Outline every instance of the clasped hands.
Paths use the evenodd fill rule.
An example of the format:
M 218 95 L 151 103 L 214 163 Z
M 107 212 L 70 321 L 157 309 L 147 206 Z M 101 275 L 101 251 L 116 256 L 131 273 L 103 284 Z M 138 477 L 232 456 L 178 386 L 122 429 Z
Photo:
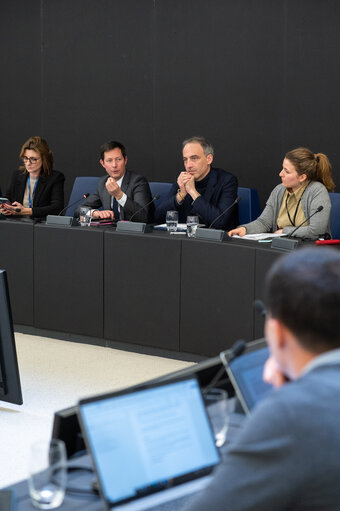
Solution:
M 105 185 L 109 195 L 115 197 L 117 201 L 123 197 L 123 193 L 120 187 L 117 183 L 117 181 L 113 178 L 109 177 L 107 180 Z M 100 211 L 96 210 L 92 212 L 92 218 L 109 219 L 113 220 L 114 218 L 114 212 L 111 210 L 106 210 Z
M 7 203 L 4 203 L 0 205 L 0 213 L 6 216 L 12 216 L 31 215 L 32 213 L 32 209 L 30 208 L 24 208 L 22 204 L 16 201 L 11 204 Z
M 177 183 L 180 191 L 180 202 L 184 199 L 187 194 L 189 194 L 192 198 L 194 201 L 200 194 L 196 191 L 194 176 L 187 172 L 183 171 L 184 172 L 181 172 L 177 179 Z

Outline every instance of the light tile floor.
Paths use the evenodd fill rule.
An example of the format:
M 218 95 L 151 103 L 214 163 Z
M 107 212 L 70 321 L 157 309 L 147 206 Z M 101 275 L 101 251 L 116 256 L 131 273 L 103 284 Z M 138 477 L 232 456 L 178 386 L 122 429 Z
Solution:
M 24 405 L 20 406 L 0 402 L 0 488 L 26 478 L 30 445 L 36 440 L 50 437 L 54 412 L 58 410 L 75 404 L 80 398 L 128 386 L 174 371 L 190 366 L 192 363 L 154 356 L 128 352 L 85 344 L 76 343 L 18 333 L 15 334 Z

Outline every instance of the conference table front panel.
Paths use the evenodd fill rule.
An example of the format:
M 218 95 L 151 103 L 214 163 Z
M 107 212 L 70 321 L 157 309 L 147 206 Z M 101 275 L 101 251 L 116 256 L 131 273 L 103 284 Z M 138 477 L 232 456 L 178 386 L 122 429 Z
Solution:
M 188 239 L 184 239 L 182 243 L 181 290 L 181 304 L 180 347 L 181 351 L 213 356 L 230 347 L 239 338 L 249 341 L 253 339 L 253 311 L 254 289 L 255 259 L 255 249 L 230 242 L 216 243 Z
M 34 325 L 39 328 L 103 338 L 103 239 L 104 233 L 98 229 L 75 227 L 71 228 L 53 227 L 42 225 L 37 225 L 34 230 L 34 284 L 35 292 Z
M 2 247 L 0 255 L 0 267 L 7 269 L 14 322 L 38 328 L 87 336 L 87 343 L 92 336 L 97 343 L 113 345 L 113 341 L 147 346 L 208 356 L 212 356 L 229 347 L 240 337 L 247 341 L 263 336 L 263 321 L 254 310 L 252 304 L 254 299 L 263 297 L 265 275 L 271 265 L 282 253 L 269 247 L 259 247 L 258 243 L 235 240 L 220 243 L 202 241 L 164 233 L 138 234 L 123 234 L 110 229 L 71 227 L 54 227 L 26 222 L 3 220 L 0 224 Z
M 0 257 L 0 268 L 5 269 L 7 273 L 13 320 L 15 323 L 33 326 L 34 322 L 34 301 L 33 270 L 34 266 L 33 261 L 33 239 L 34 225 L 31 221 L 26 222 L 13 219 L 0 220 L 0 240 L 1 244 Z
M 137 235 L 106 231 L 104 237 L 104 335 L 106 339 L 178 351 L 180 347 L 179 340 L 180 282 L 181 274 L 181 240 L 160 233 Z
M 283 253 L 279 250 L 257 249 L 256 252 L 256 260 L 255 283 L 255 299 L 265 300 L 265 281 L 266 275 L 269 269 L 279 257 L 281 257 Z M 264 330 L 264 317 L 260 314 L 254 310 L 254 337 L 255 339 L 263 336 Z

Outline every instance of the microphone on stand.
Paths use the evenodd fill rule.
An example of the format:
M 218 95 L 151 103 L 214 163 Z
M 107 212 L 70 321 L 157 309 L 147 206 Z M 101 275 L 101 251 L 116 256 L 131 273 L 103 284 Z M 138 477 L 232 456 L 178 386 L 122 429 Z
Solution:
M 149 202 L 134 212 L 129 221 L 118 221 L 116 229 L 117 231 L 126 232 L 143 233 L 151 231 L 153 227 L 147 225 L 146 223 L 138 222 L 133 222 L 132 220 L 134 216 L 158 199 L 160 198 L 160 195 L 155 195 Z
M 296 231 L 305 223 L 310 220 L 313 216 L 324 209 L 324 208 L 321 204 L 316 210 L 316 211 L 309 216 L 306 220 L 299 225 L 289 234 L 287 238 L 292 238 Z
M 86 193 L 79 199 L 78 199 L 72 203 L 67 205 L 68 206 L 64 207 L 58 215 L 58 216 L 62 215 L 63 212 L 70 207 L 71 207 L 76 204 L 82 200 L 87 198 L 90 194 L 91 193 Z
M 151 204 L 155 201 L 159 199 L 160 197 L 160 195 L 157 195 L 153 197 L 151 201 L 150 201 L 145 205 L 136 211 L 135 212 L 131 217 L 129 221 L 131 222 L 134 216 L 136 215 L 141 211 Z
M 232 204 L 225 209 L 219 216 L 217 216 L 209 226 L 208 228 L 210 229 L 216 222 L 219 219 L 225 214 L 232 208 L 241 201 L 242 197 L 241 196 L 237 196 L 237 197 Z
M 242 354 L 246 348 L 246 342 L 240 339 L 236 341 L 230 349 L 220 353 L 220 358 L 223 365 L 222 366 L 207 386 L 202 390 L 203 394 L 207 393 L 211 388 L 215 386 L 225 372 L 226 365 L 230 365 L 230 362 Z
M 323 210 L 324 208 L 321 204 L 312 214 L 308 216 L 306 220 L 305 220 L 300 224 L 286 237 L 280 237 L 273 239 L 271 246 L 273 248 L 279 248 L 285 250 L 290 250 L 294 249 L 300 244 L 300 240 L 298 239 L 292 239 L 295 232 L 307 222 L 316 214 Z
M 240 202 L 241 198 L 242 197 L 238 196 L 231 205 L 230 205 L 219 215 L 215 218 L 208 228 L 197 228 L 195 237 L 198 239 L 217 241 L 230 240 L 230 237 L 226 235 L 225 231 L 220 229 L 212 229 L 212 227 L 218 219 L 224 215 L 237 204 Z

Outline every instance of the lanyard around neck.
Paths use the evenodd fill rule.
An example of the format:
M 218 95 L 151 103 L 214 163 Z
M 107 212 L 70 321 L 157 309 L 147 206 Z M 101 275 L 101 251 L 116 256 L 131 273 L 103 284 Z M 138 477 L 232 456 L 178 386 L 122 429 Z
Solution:
M 305 192 L 308 185 L 307 185 L 303 191 L 299 200 L 296 207 L 293 219 L 292 221 L 288 208 L 288 201 L 289 195 L 288 191 L 287 194 L 285 204 L 287 214 L 291 225 L 295 227 L 295 222 L 299 206 L 300 206 L 301 201 L 302 197 Z
M 30 177 L 31 176 L 28 176 L 27 181 L 29 193 L 28 195 L 29 208 L 32 208 L 32 200 L 34 196 L 35 192 L 39 177 L 36 180 L 33 190 L 32 194 L 31 195 Z

